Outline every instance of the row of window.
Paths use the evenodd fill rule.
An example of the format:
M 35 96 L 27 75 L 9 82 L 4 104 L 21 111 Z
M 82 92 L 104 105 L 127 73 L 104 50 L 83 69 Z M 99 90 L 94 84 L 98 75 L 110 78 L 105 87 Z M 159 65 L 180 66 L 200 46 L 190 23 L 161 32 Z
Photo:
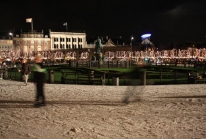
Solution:
M 9 40 L 0 40 L 0 43 L 3 43 L 6 44 L 4 43 L 8 44 L 12 44 L 13 42 Z
M 78 42 L 82 42 L 83 39 L 81 38 L 66 38 L 66 42 L 71 42 L 72 39 L 72 42 L 77 42 L 78 39 Z M 60 38 L 60 42 L 65 42 L 65 38 Z M 54 42 L 58 42 L 59 38 L 54 38 Z M 20 40 L 16 40 L 16 44 L 20 44 Z M 34 45 L 34 40 L 33 40 L 30 41 L 32 45 L 33 43 Z M 22 43 L 27 44 L 29 41 L 25 41 Z M 48 44 L 48 41 L 44 41 L 44 44 Z M 41 41 L 37 41 L 38 44 L 41 44 Z
M 35 48 L 39 51 L 41 51 L 39 50 L 43 48 L 44 50 L 48 50 L 48 46 L 43 46 L 45 47 L 39 46 L 33 46 L 27 47 L 29 46 L 24 46 L 23 49 L 26 50 L 34 51 L 34 47 Z M 20 50 L 19 49 L 23 47 L 17 46 L 16 45 L 16 49 Z
M 20 44 L 20 40 L 16 40 L 16 44 Z M 34 40 L 29 41 L 32 43 L 30 44 L 34 44 Z M 48 44 L 48 42 L 46 41 L 44 41 L 44 44 Z M 37 41 L 38 44 L 41 44 L 41 41 Z M 27 41 L 24 41 L 24 44 L 27 44 Z
M 12 45 L 7 45 L 9 46 L 0 46 L 0 48 L 4 49 L 5 48 L 12 48 Z
M 28 38 L 43 38 L 43 35 L 41 34 L 36 35 L 30 34 L 22 34 L 21 37 Z M 45 35 L 45 38 L 48 38 L 48 35 Z M 16 35 L 16 37 L 19 37 L 19 35 Z
M 76 41 L 81 42 L 82 42 L 83 39 L 81 38 L 66 38 L 66 42 L 71 42 L 72 39 L 72 42 L 78 42 Z M 60 42 L 65 42 L 65 38 L 58 38 L 54 38 L 54 42 L 58 42 L 59 40 L 60 39 Z
M 54 48 L 57 49 L 59 48 L 61 49 L 65 48 L 65 45 L 64 44 L 60 44 L 60 48 L 59 45 L 58 44 L 54 44 Z M 69 44 L 67 44 L 66 47 L 66 49 L 72 49 L 70 48 L 76 49 L 77 47 L 76 43 L 75 45 L 74 43 L 72 46 Z M 78 48 L 82 48 L 82 45 L 78 45 Z

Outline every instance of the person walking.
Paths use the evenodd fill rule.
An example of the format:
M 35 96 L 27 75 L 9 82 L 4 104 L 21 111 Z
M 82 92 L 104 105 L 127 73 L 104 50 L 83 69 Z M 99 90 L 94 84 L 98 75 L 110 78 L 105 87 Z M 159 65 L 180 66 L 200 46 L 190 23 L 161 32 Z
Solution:
M 34 61 L 35 63 L 33 67 L 34 74 L 33 78 L 34 76 L 34 82 L 36 85 L 36 97 L 34 106 L 37 107 L 43 106 L 47 105 L 45 103 L 44 86 L 46 74 L 46 69 L 43 69 L 43 62 L 42 64 L 43 60 L 42 57 L 38 55 L 38 57 L 37 55 Z
M 21 71 L 22 77 L 25 83 L 26 86 L 28 82 L 29 75 L 31 72 L 30 65 L 28 64 L 26 59 L 23 59 L 22 62 L 22 66 Z

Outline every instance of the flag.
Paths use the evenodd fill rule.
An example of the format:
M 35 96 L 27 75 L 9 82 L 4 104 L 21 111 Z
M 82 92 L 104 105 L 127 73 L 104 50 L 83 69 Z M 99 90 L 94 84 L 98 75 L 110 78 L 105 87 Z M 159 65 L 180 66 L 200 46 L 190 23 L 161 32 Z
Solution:
M 67 22 L 66 21 L 63 25 L 63 26 L 67 26 Z
M 32 18 L 27 18 L 26 21 L 28 23 L 32 22 Z

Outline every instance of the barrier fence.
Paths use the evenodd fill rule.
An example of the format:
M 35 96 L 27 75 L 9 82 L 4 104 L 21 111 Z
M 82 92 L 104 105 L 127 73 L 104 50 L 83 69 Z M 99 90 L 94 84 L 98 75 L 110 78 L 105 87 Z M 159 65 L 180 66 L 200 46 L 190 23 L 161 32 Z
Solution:
M 62 71 L 49 69 L 47 73 L 47 77 L 46 82 L 49 83 L 62 84 L 60 83 L 67 84 L 72 84 L 103 85 L 155 85 L 160 84 L 158 85 L 165 84 L 181 84 L 192 83 L 196 83 L 191 76 L 187 73 L 189 72 L 180 73 L 176 71 L 168 71 L 166 72 L 162 70 L 156 71 L 155 73 L 149 72 L 143 71 L 145 72 L 137 72 L 129 73 L 112 71 L 108 72 L 104 72 L 98 73 L 89 71 L 89 72 L 84 73 L 80 71 L 76 71 L 68 73 Z M 22 78 L 21 73 L 17 71 L 19 70 L 16 68 L 10 68 L 7 70 L 0 70 L 1 77 L 6 80 L 6 79 L 19 81 L 23 81 Z M 33 74 L 32 72 L 29 76 L 29 81 L 33 83 Z M 67 74 L 69 76 L 64 76 Z M 197 78 L 196 76 L 195 79 Z

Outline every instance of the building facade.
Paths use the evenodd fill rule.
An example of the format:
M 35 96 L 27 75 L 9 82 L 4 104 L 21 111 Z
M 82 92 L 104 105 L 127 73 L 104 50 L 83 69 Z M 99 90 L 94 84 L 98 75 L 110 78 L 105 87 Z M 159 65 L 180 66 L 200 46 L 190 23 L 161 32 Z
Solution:
M 43 30 L 42 32 L 32 31 L 30 32 L 22 32 L 19 34 L 15 34 L 13 38 L 13 42 L 14 50 L 16 51 L 20 50 L 19 51 L 24 53 L 28 52 L 37 51 L 46 51 L 50 50 L 51 42 L 49 37 L 47 36 L 49 35 L 44 35 Z
M 13 50 L 14 46 L 13 48 L 13 40 L 9 39 L 0 39 L 0 50 L 6 51 L 7 50 Z
M 20 32 L 19 34 L 15 34 L 13 38 L 13 48 L 15 51 L 19 51 L 23 53 L 36 52 L 44 51 L 57 50 L 64 50 L 79 49 L 86 48 L 87 44 L 86 39 L 86 33 L 82 33 L 66 32 L 51 32 L 50 30 L 48 34 L 45 34 L 42 30 L 41 32 L 35 31 L 31 31 L 29 32 Z
M 86 48 L 87 44 L 86 39 L 86 33 L 82 33 L 68 32 L 51 32 L 50 30 L 51 46 L 51 50 L 62 50 L 77 49 L 81 49 Z

